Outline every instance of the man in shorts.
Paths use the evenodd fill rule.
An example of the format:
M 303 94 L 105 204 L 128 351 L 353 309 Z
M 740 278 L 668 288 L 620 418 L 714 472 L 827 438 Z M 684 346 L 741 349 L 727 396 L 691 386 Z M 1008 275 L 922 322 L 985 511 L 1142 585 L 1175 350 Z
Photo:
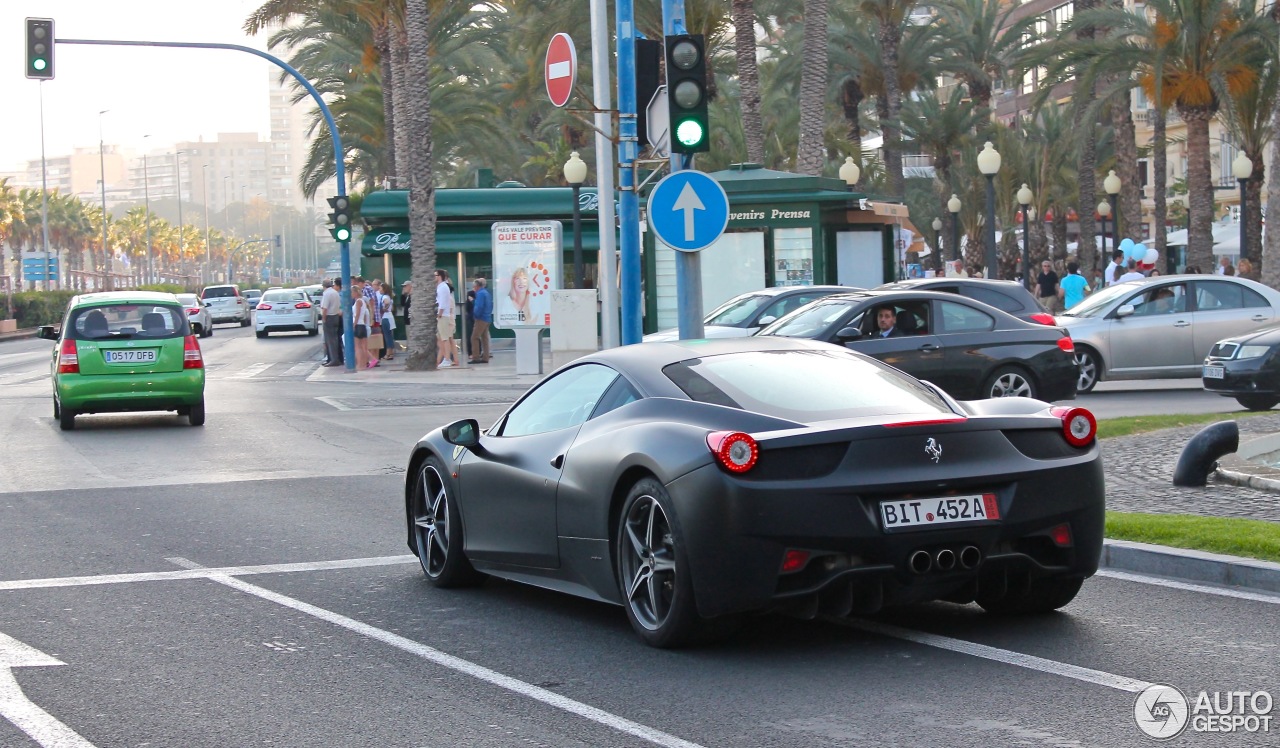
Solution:
M 438 341 L 437 364 L 438 368 L 445 368 L 453 366 L 457 358 L 454 348 L 453 336 L 455 324 L 454 320 L 455 306 L 448 272 L 438 268 L 435 272 L 436 279 L 437 333 Z

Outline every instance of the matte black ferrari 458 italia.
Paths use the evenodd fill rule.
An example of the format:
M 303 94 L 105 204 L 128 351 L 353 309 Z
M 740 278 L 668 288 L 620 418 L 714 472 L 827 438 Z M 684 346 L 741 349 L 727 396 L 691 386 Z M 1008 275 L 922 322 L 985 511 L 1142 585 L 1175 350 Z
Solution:
M 639 637 L 653 646 L 675 646 L 725 630 L 744 613 L 782 609 L 808 616 L 866 614 L 887 605 L 938 599 L 972 603 L 999 613 L 1045 612 L 1067 604 L 1097 567 L 1104 533 L 1104 481 L 1091 413 L 1020 397 L 958 403 L 942 391 L 862 354 L 813 341 L 772 337 L 632 345 L 585 357 L 555 372 L 527 393 L 485 432 L 472 420 L 459 421 L 422 437 L 410 456 L 405 493 L 408 541 L 430 581 L 441 588 L 474 584 L 493 575 L 622 605 Z

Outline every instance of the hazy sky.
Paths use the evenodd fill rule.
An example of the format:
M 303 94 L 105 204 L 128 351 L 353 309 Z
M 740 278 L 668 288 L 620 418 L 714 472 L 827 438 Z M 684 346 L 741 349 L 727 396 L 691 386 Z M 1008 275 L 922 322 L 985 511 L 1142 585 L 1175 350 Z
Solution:
M 241 51 L 89 46 L 58 44 L 55 50 L 55 80 L 42 83 L 24 77 L 25 17 L 54 18 L 56 38 L 230 43 L 265 49 L 268 33 L 246 38 L 241 29 L 244 19 L 261 4 L 261 0 L 0 0 L 0 39 L 12 40 L 0 45 L 0 100 L 3 104 L 3 135 L 0 139 L 0 170 L 14 169 L 40 156 L 39 87 L 44 86 L 45 148 L 48 156 L 69 154 L 76 147 L 98 148 L 100 110 L 110 110 L 101 117 L 104 142 L 138 150 L 167 149 L 179 141 L 216 138 L 218 132 L 255 132 L 265 139 L 269 134 L 267 78 L 274 64 Z

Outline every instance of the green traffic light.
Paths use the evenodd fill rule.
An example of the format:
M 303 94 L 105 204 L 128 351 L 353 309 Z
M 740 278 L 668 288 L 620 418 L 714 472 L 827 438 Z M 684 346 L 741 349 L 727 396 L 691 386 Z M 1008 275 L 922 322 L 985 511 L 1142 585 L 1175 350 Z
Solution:
M 342 242 L 349 241 L 351 235 L 349 230 L 344 228 L 340 228 L 335 230 L 335 236 L 338 241 Z
M 41 58 L 35 58 L 32 63 L 33 68 L 38 71 L 42 71 L 46 69 L 47 65 L 47 61 Z
M 704 129 L 701 123 L 693 119 L 688 119 L 679 123 L 676 129 L 676 137 L 679 143 L 686 147 L 695 147 L 702 143 L 705 137 Z

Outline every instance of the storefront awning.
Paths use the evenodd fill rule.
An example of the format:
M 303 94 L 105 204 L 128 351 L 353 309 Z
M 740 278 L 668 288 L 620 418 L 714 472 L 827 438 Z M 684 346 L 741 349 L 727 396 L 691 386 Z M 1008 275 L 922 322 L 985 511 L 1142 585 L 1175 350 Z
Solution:
M 462 225 L 442 223 L 437 225 L 435 248 L 437 253 L 450 254 L 461 252 L 476 253 L 489 253 L 492 248 L 491 225 Z M 411 233 L 406 230 L 389 229 L 367 232 L 361 242 L 361 251 L 363 255 L 402 254 L 411 254 Z M 583 224 L 582 231 L 582 242 L 584 251 L 599 251 L 599 243 L 594 224 Z M 566 251 L 571 250 L 573 245 L 572 222 L 565 222 L 563 234 Z

